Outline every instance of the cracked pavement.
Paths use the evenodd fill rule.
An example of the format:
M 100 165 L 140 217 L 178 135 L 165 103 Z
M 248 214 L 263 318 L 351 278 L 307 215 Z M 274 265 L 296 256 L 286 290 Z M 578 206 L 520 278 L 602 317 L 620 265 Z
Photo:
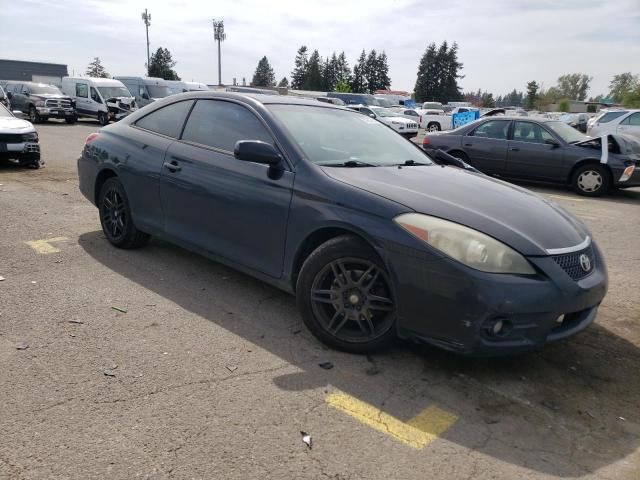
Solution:
M 580 335 L 525 357 L 477 360 L 461 358 L 429 348 L 399 343 L 388 352 L 370 358 L 330 351 L 312 337 L 301 322 L 293 298 L 242 274 L 158 240 L 135 252 L 110 248 L 101 232 L 96 209 L 78 193 L 75 163 L 86 135 L 98 129 L 97 123 L 85 121 L 72 125 L 53 123 L 38 126 L 47 167 L 38 171 L 0 166 L 0 277 L 0 399 L 0 479 L 128 479 L 132 478 L 319 479 L 533 479 L 576 478 L 628 480 L 640 479 L 640 295 L 640 190 L 623 191 L 602 199 L 584 199 L 562 189 L 530 187 L 584 218 L 604 252 L 610 272 L 610 289 L 595 324 Z M 325 404 L 325 395 L 339 390 L 405 422 L 432 404 L 457 416 L 458 421 L 422 450 L 415 450 Z M 66 236 L 67 240 L 55 244 L 60 253 L 38 254 L 24 242 Z M 313 436 L 312 450 L 301 441 L 300 430 Z M 317 364 L 329 361 L 335 368 L 326 371 Z M 28 349 L 17 350 L 19 342 L 28 342 Z

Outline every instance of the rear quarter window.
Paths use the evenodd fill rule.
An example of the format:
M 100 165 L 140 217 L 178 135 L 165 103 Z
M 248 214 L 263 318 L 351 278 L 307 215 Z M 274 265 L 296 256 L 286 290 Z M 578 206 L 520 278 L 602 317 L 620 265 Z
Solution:
M 154 111 L 140 119 L 134 124 L 138 127 L 152 132 L 161 134 L 169 137 L 178 138 L 183 126 L 187 114 L 194 101 L 189 100 L 171 104 Z

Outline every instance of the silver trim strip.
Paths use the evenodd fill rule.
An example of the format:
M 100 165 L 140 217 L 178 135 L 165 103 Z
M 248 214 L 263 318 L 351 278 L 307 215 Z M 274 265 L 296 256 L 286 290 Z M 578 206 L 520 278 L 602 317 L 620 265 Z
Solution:
M 590 236 L 587 236 L 584 241 L 577 245 L 570 247 L 561 248 L 553 249 L 546 249 L 546 252 L 550 255 L 554 255 L 570 253 L 581 250 L 585 248 L 590 245 L 591 241 Z

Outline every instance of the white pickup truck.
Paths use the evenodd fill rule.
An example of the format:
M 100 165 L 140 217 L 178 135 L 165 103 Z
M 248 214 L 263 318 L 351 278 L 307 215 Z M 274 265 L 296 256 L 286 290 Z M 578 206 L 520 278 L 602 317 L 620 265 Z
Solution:
M 452 115 L 459 113 L 474 111 L 479 109 L 472 107 L 457 107 L 449 113 L 445 113 L 444 110 L 434 109 L 416 109 L 419 115 L 419 123 L 420 127 L 425 129 L 429 132 L 434 132 L 453 129 Z

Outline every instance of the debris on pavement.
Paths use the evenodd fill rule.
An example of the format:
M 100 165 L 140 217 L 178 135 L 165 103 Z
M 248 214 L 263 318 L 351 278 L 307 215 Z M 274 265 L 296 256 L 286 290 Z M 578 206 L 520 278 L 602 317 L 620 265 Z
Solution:
M 619 415 L 618 419 L 623 422 L 626 422 L 626 419 L 624 417 L 620 416 Z
M 75 324 L 83 324 L 85 323 L 81 320 L 73 319 L 72 320 L 68 320 L 68 323 Z
M 111 306 L 112 309 L 122 313 L 127 313 L 127 309 L 122 308 L 114 306 Z
M 297 330 L 293 330 L 292 333 L 294 335 L 301 333 L 301 330 L 299 329 L 295 329 Z
M 226 366 L 227 370 L 230 370 L 228 371 L 232 372 L 236 371 L 238 367 L 236 366 Z
M 1 276 L 0 277 L 0 281 L 4 281 L 5 279 L 5 277 Z
M 376 375 L 380 373 L 380 369 L 378 368 L 377 363 L 374 358 L 367 354 L 366 358 L 367 360 L 370 364 L 365 371 L 366 374 L 371 376 Z
M 324 363 L 319 363 L 318 366 L 326 370 L 329 370 L 333 368 L 335 366 L 331 363 L 333 362 L 322 362 Z
M 312 449 L 312 437 L 307 432 L 303 431 L 301 431 L 302 439 L 302 441 L 306 444 L 309 449 Z
M 103 373 L 105 376 L 114 377 L 116 376 L 115 371 L 118 367 L 118 365 L 116 364 L 114 364 L 103 370 Z
M 25 341 L 21 341 L 16 344 L 16 349 L 19 350 L 26 350 L 31 345 L 27 342 Z

